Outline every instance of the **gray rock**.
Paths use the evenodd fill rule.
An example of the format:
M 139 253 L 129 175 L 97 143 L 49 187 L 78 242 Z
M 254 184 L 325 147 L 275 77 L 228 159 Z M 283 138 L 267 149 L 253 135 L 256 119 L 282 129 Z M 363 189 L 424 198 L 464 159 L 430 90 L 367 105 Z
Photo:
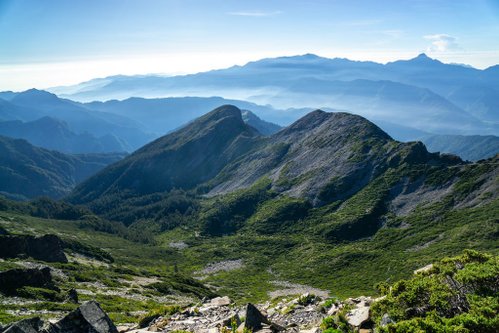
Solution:
M 93 301 L 89 301 L 84 303 L 78 308 L 66 316 L 54 325 L 57 332 L 62 333 L 118 333 L 117 329 L 106 313 L 102 310 L 97 302 Z
M 214 298 L 210 301 L 209 306 L 214 307 L 227 306 L 231 304 L 231 300 L 230 299 L 228 296 L 223 296 L 225 297 L 218 297 Z
M 388 314 L 389 313 L 385 313 L 382 317 L 380 322 L 380 326 L 384 327 L 385 326 L 386 326 L 391 323 L 395 323 L 394 322 L 390 317 Z
M 271 323 L 253 304 L 249 303 L 247 304 L 246 313 L 245 325 L 244 327 L 253 331 L 255 331 L 262 328 L 262 324 L 265 324 L 270 325 Z
M 78 295 L 77 291 L 73 288 L 69 290 L 67 296 L 67 300 L 72 303 L 78 304 Z
M 51 332 L 50 327 L 39 318 L 35 317 L 36 318 L 24 319 L 14 323 L 0 331 L 4 333 L 36 333 L 47 332 L 47 333 Z
M 349 324 L 354 327 L 360 327 L 361 325 L 369 320 L 369 310 L 370 310 L 369 306 L 367 306 L 363 304 L 360 305 L 347 313 L 346 317 Z

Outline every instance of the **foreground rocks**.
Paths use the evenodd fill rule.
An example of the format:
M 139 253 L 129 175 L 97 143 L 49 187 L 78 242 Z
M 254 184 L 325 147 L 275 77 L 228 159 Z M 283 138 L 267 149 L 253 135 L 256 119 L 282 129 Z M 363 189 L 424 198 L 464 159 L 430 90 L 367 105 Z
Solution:
M 370 306 L 374 300 L 369 297 L 350 298 L 342 302 L 326 302 L 319 298 L 309 294 L 305 294 L 297 298 L 289 300 L 284 299 L 277 303 L 272 305 L 268 302 L 262 305 L 254 305 L 249 303 L 245 306 L 237 306 L 227 297 L 218 297 L 185 309 L 172 315 L 160 316 L 156 317 L 139 329 L 132 325 L 120 327 L 119 331 L 97 302 L 87 302 L 55 323 L 50 323 L 37 318 L 25 319 L 0 329 L 0 333 L 80 333 L 119 333 L 171 332 L 182 331 L 197 333 L 225 333 L 234 331 L 241 333 L 250 331 L 256 333 L 322 333 L 321 324 L 324 318 L 341 314 L 347 321 L 352 331 L 366 333 L 373 332 L 373 324 L 370 318 Z M 388 323 L 393 321 L 388 317 L 383 320 Z
M 34 318 L 22 320 L 0 329 L 1 333 L 118 333 L 118 330 L 106 314 L 94 300 L 83 304 L 78 308 L 54 324 L 44 321 L 39 318 Z
M 57 262 L 66 263 L 68 261 L 63 251 L 63 243 L 59 237 L 55 235 L 46 235 L 37 237 L 28 235 L 3 235 L 0 231 L 0 258 L 8 259 L 11 258 L 17 258 L 30 257 L 34 259 L 49 262 Z
M 328 316 L 334 316 L 342 312 L 347 320 L 352 330 L 365 333 L 373 332 L 370 316 L 370 306 L 373 301 L 370 297 L 349 298 L 345 301 L 325 304 L 323 300 L 313 295 L 305 294 L 297 298 L 289 300 L 285 299 L 271 306 L 269 302 L 257 306 L 250 303 L 243 307 L 234 305 L 227 297 L 219 297 L 195 306 L 188 308 L 181 312 L 171 316 L 159 317 L 149 324 L 147 328 L 132 330 L 122 330 L 130 333 L 186 331 L 196 333 L 206 333 L 229 332 L 235 329 L 239 333 L 250 330 L 255 333 L 297 333 L 301 332 L 318 333 L 322 331 L 320 327 L 324 318 Z

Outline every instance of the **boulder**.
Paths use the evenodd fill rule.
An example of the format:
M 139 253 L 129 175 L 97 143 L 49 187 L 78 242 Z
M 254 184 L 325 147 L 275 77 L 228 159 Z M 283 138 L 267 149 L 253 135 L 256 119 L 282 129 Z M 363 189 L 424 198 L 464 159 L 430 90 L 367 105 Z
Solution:
M 45 333 L 49 333 L 53 332 L 51 329 L 50 324 L 47 324 L 37 317 L 33 318 L 21 320 L 10 325 L 6 327 L 2 330 L 0 332 L 5 333 L 38 333 L 42 332 Z
M 253 331 L 255 331 L 261 328 L 262 328 L 262 324 L 266 324 L 269 325 L 271 324 L 267 317 L 262 314 L 253 304 L 249 303 L 247 305 L 246 312 L 246 316 L 245 323 L 244 327 Z
M 77 291 L 73 288 L 68 291 L 66 299 L 67 299 L 67 301 L 72 303 L 77 304 L 79 303 L 78 299 L 78 295 Z
M 54 327 L 58 333 L 81 333 L 85 332 L 92 333 L 118 333 L 117 329 L 106 313 L 102 310 L 97 302 L 93 301 L 89 301 L 84 303 L 78 308 L 67 315 L 55 324 Z
M 0 292 L 1 292 L 7 295 L 15 295 L 17 289 L 27 286 L 51 289 L 57 289 L 53 283 L 51 274 L 50 273 L 50 268 L 46 267 L 41 269 L 13 269 L 1 272 L 0 273 Z
M 223 296 L 225 297 L 217 297 L 212 299 L 209 304 L 210 307 L 216 307 L 227 306 L 231 304 L 231 301 L 229 297 L 227 296 Z
M 58 236 L 49 234 L 39 237 L 34 237 L 28 244 L 28 256 L 38 260 L 49 262 L 56 262 L 67 263 L 68 261 L 63 251 L 63 242 Z
M 59 262 L 66 263 L 67 259 L 63 251 L 63 244 L 60 238 L 55 235 L 46 235 L 38 237 L 27 235 L 0 235 L 0 258 L 8 258 L 31 257 L 35 259 L 50 262 Z
M 367 328 L 362 325 L 370 321 L 369 313 L 369 309 L 372 302 L 372 299 L 368 297 L 358 297 L 360 298 L 352 299 L 352 303 L 356 306 L 354 309 L 349 311 L 346 316 L 348 322 L 351 326 L 359 328 Z
M 243 327 L 250 330 L 254 332 L 276 332 L 285 330 L 285 328 L 277 324 L 273 323 L 264 315 L 252 304 L 248 303 L 246 310 L 246 318 Z

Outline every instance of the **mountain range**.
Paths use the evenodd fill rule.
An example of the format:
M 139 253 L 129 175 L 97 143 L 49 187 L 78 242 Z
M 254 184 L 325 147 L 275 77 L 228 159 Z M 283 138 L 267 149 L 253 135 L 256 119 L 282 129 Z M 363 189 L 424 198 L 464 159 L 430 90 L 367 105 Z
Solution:
M 218 293 L 242 301 L 267 300 L 271 292 L 311 290 L 342 297 L 375 294 L 374 284 L 410 277 L 415 270 L 443 257 L 457 254 L 468 248 L 497 253 L 499 156 L 471 163 L 452 155 L 429 152 L 421 142 L 398 142 L 368 119 L 350 113 L 315 110 L 273 133 L 264 135 L 251 125 L 252 115 L 232 105 L 224 105 L 147 144 L 129 155 L 113 161 L 89 155 L 69 155 L 34 147 L 24 140 L 0 138 L 0 172 L 2 191 L 17 199 L 45 195 L 63 198 L 59 203 L 46 199 L 22 203 L 1 198 L 2 224 L 7 232 L 50 231 L 61 236 L 68 251 L 82 251 L 91 257 L 62 266 L 69 279 L 62 283 L 66 288 L 89 282 L 93 291 L 119 319 L 123 312 L 145 306 L 134 299 L 129 302 L 124 291 L 143 294 L 164 303 L 164 294 L 182 296 L 179 291 L 199 296 L 212 295 L 209 285 Z M 93 288 L 99 280 L 120 293 L 117 297 L 99 296 L 110 289 Z M 131 280 L 149 283 L 143 287 L 131 287 Z M 0 262 L 3 267 L 12 268 L 13 262 Z M 108 262 L 115 258 L 116 266 Z
M 148 133 L 145 128 L 138 123 L 128 118 L 114 114 L 89 110 L 69 100 L 62 99 L 53 94 L 42 90 L 31 89 L 20 93 L 6 92 L 0 93 L 0 121 L 18 121 L 27 122 L 40 121 L 34 125 L 40 133 L 49 128 L 42 126 L 54 126 L 54 120 L 48 120 L 38 121 L 42 118 L 49 117 L 58 121 L 56 134 L 47 132 L 45 136 L 39 137 L 38 143 L 47 148 L 52 148 L 50 141 L 55 139 L 50 134 L 58 135 L 64 137 L 72 137 L 70 141 L 74 140 L 78 141 L 77 136 L 82 135 L 90 138 L 90 141 L 99 142 L 104 145 L 101 149 L 106 152 L 123 151 L 130 152 L 151 140 L 154 136 Z M 32 128 L 34 124 L 22 124 L 18 122 L 1 126 L 5 128 L 10 127 L 16 137 L 32 138 L 30 134 L 21 134 L 22 126 Z M 72 153 L 87 152 L 92 148 L 69 149 Z M 72 142 L 61 143 L 71 148 Z M 42 142 L 46 140 L 47 144 Z
M 31 90 L 20 93 L 6 92 L 0 93 L 0 135 L 24 139 L 36 146 L 71 154 L 89 153 L 130 152 L 155 138 L 179 128 L 200 116 L 207 110 L 225 104 L 233 104 L 244 110 L 243 115 L 244 120 L 264 135 L 270 135 L 280 130 L 282 126 L 262 119 L 270 119 L 280 123 L 289 123 L 313 110 L 309 108 L 300 108 L 278 109 L 239 100 L 229 100 L 218 97 L 193 97 L 148 99 L 140 98 L 131 98 L 121 101 L 114 100 L 103 102 L 80 103 L 62 99 L 52 94 L 37 90 Z M 418 140 L 424 142 L 430 150 L 456 154 L 467 160 L 477 160 L 494 156 L 499 150 L 499 139 L 495 136 L 465 136 L 452 134 L 440 135 L 387 121 L 378 120 L 377 124 L 393 137 L 401 141 L 413 141 Z M 466 120 L 460 119 L 460 123 L 467 124 Z M 327 107 L 326 111 L 336 111 Z
M 363 117 L 341 112 L 332 113 L 316 110 L 270 136 L 264 136 L 244 122 L 241 109 L 228 105 L 218 108 L 183 127 L 154 141 L 79 184 L 66 199 L 73 204 L 84 205 L 100 216 L 158 236 L 156 240 L 186 244 L 176 259 L 192 275 L 202 265 L 235 261 L 245 263 L 235 272 L 215 274 L 205 281 L 231 287 L 222 290 L 229 293 L 249 287 L 266 290 L 274 279 L 287 279 L 339 292 L 368 291 L 375 281 L 405 276 L 431 258 L 447 255 L 466 248 L 493 249 L 497 244 L 497 225 L 499 161 L 497 156 L 475 163 L 464 162 L 456 156 L 429 152 L 421 142 L 402 143 L 394 140 L 377 126 Z M 365 277 L 352 281 L 351 277 L 360 273 Z
M 384 65 L 372 62 L 361 62 L 344 59 L 330 59 L 308 54 L 308 55 L 265 59 L 230 68 L 188 75 L 167 77 L 150 75 L 142 76 L 119 76 L 93 80 L 76 86 L 54 88 L 50 90 L 61 96 L 83 101 L 96 100 L 121 99 L 130 97 L 199 96 L 216 96 L 246 100 L 261 104 L 270 104 L 277 108 L 286 109 L 291 107 L 308 108 L 330 108 L 359 114 L 373 121 L 389 121 L 396 124 L 438 134 L 498 134 L 497 83 L 499 79 L 495 67 L 480 70 L 452 64 L 446 64 L 422 54 L 413 59 L 392 62 Z M 275 119 L 265 118 L 275 123 Z

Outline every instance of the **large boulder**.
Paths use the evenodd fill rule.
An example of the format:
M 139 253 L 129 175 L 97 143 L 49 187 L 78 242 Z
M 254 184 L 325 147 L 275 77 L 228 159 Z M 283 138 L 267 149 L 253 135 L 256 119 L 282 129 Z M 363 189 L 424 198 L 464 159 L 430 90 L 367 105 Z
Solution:
M 50 268 L 46 267 L 41 269 L 34 268 L 32 269 L 13 269 L 1 272 L 0 273 L 0 292 L 9 295 L 15 295 L 17 289 L 27 286 L 52 289 L 57 289 L 52 281 L 52 277 L 50 272 Z
M 63 333 L 118 333 L 118 330 L 111 320 L 101 308 L 97 302 L 93 301 L 89 301 L 84 303 L 78 308 L 64 317 L 53 326 L 57 332 Z
M 40 332 L 47 333 L 52 333 L 50 325 L 44 322 L 39 318 L 35 317 L 36 318 L 25 319 L 21 320 L 10 325 L 0 330 L 0 332 L 5 333 L 42 333 Z
M 27 235 L 0 235 L 0 258 L 8 258 L 29 257 L 48 262 L 61 262 L 66 263 L 67 259 L 63 251 L 63 243 L 59 237 L 55 235 L 46 235 L 38 237 Z
M 270 325 L 270 321 L 252 304 L 248 302 L 246 310 L 245 328 L 255 331 L 261 328 L 262 328 L 262 324 L 265 324 Z
M 372 324 L 370 317 L 370 306 L 373 300 L 369 297 L 358 297 L 360 298 L 351 299 L 346 302 L 354 306 L 350 311 L 346 315 L 347 322 L 353 327 L 357 329 L 361 328 L 366 329 L 371 328 Z

